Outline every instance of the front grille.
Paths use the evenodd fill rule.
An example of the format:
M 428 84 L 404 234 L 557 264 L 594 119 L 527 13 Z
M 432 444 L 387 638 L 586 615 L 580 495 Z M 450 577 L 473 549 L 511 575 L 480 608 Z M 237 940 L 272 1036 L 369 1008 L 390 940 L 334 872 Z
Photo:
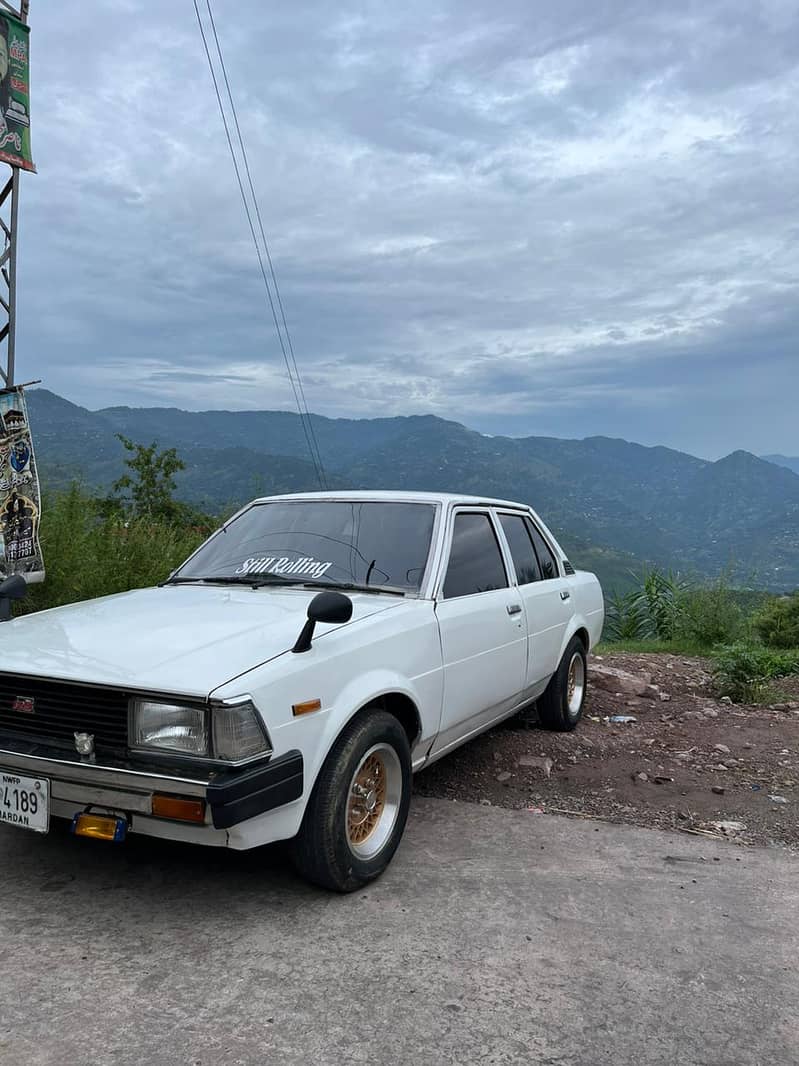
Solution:
M 124 751 L 127 746 L 127 713 L 129 692 L 47 679 L 0 673 L 0 731 L 38 739 L 74 750 L 74 732 L 93 733 L 97 751 Z M 19 709 L 32 707 L 32 711 Z

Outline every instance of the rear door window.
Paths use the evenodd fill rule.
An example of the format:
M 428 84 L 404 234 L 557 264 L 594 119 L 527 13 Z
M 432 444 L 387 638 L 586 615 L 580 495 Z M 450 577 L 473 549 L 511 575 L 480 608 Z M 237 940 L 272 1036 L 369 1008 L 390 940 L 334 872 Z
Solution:
M 529 519 L 525 519 L 526 524 L 530 532 L 535 548 L 539 563 L 542 579 L 545 580 L 559 577 L 559 569 L 554 555 L 541 534 L 535 526 Z
M 489 516 L 484 513 L 460 513 L 455 515 L 450 556 L 442 593 L 446 599 L 454 598 L 508 587 L 508 581 L 499 545 Z
M 500 514 L 499 519 L 509 545 L 519 586 L 529 584 L 541 579 L 541 575 L 536 554 L 533 545 L 524 517 L 520 515 Z

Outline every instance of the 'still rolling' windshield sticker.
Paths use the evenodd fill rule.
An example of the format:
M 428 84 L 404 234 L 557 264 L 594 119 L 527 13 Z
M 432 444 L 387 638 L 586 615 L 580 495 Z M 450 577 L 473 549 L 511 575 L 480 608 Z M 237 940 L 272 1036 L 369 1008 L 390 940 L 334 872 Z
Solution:
M 250 575 L 266 573 L 280 575 L 300 575 L 317 579 L 324 575 L 333 564 L 332 562 L 320 562 L 311 557 L 304 557 L 294 560 L 284 557 L 261 557 L 246 559 L 234 572 L 238 575 Z

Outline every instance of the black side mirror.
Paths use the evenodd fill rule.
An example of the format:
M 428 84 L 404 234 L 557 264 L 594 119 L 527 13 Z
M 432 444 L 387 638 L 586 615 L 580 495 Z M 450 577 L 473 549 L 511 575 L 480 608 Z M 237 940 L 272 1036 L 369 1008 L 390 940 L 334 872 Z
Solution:
M 331 590 L 322 592 L 316 595 L 310 603 L 307 612 L 307 620 L 292 650 L 295 653 L 307 652 L 311 647 L 311 642 L 316 623 L 341 624 L 348 622 L 352 616 L 353 606 L 351 599 L 347 596 L 339 592 Z
M 5 621 L 11 619 L 11 600 L 21 600 L 27 593 L 27 583 L 22 575 L 16 574 L 8 577 L 0 583 L 0 621 Z

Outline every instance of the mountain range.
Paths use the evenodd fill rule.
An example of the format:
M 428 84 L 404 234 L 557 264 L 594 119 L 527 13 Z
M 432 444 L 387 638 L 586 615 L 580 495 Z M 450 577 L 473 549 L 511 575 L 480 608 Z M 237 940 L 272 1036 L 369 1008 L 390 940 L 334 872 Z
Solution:
M 761 457 L 765 460 L 777 465 L 790 469 L 799 475 L 799 456 L 790 457 L 779 454 L 765 455 Z
M 458 423 L 427 415 L 368 419 L 334 419 L 311 416 L 330 488 L 384 488 L 451 491 L 496 496 L 530 502 L 554 530 L 576 565 L 594 569 L 608 586 L 625 584 L 630 571 L 652 563 L 704 579 L 725 571 L 739 584 L 781 590 L 799 587 L 799 460 L 737 451 L 713 463 L 667 447 L 648 447 L 604 436 L 575 440 L 547 437 L 510 438 L 481 434 Z M 298 415 L 279 411 L 186 411 L 175 408 L 114 407 L 92 412 L 40 387 L 26 393 L 43 490 L 62 488 L 76 478 L 94 490 L 105 491 L 122 472 L 125 455 L 116 433 L 144 443 L 176 448 L 187 467 L 177 477 L 179 497 L 219 515 L 256 495 L 317 489 L 319 484 Z

